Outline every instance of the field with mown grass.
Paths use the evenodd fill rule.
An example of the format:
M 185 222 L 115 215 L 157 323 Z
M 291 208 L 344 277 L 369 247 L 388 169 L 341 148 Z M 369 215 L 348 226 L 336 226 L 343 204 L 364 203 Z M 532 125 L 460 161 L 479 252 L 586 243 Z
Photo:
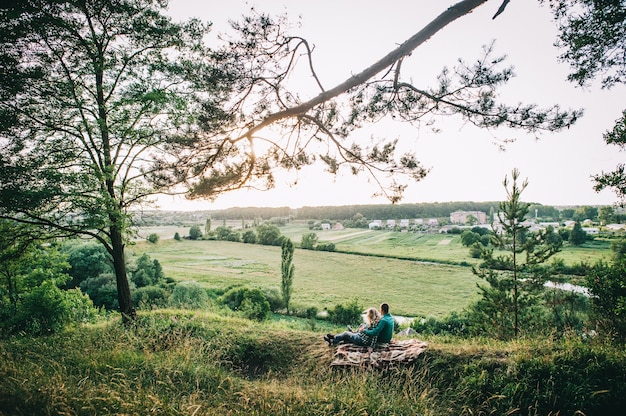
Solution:
M 578 338 L 518 340 L 512 343 L 481 339 L 425 338 L 429 343 L 428 350 L 416 362 L 384 371 L 360 369 L 331 369 L 332 350 L 321 341 L 322 330 L 306 330 L 307 322 L 294 319 L 259 323 L 205 311 L 158 310 L 140 313 L 135 325 L 124 327 L 116 314 L 98 323 L 69 328 L 61 333 L 38 337 L 16 336 L 0 341 L 0 415 L 221 415 L 410 415 L 433 416 L 484 415 L 618 415 L 626 405 L 626 352 L 622 349 Z
M 476 284 L 480 281 L 473 275 L 469 266 L 477 264 L 478 260 L 470 257 L 468 248 L 461 245 L 460 235 L 442 234 L 425 234 L 355 229 L 347 229 L 339 231 L 315 231 L 321 243 L 334 243 L 338 252 L 334 253 L 297 249 L 294 255 L 295 275 L 293 287 L 292 305 L 297 308 L 317 307 L 320 311 L 356 297 L 364 306 L 377 305 L 384 301 L 390 304 L 394 313 L 405 316 L 442 317 L 453 311 L 459 312 L 479 298 Z M 143 230 L 142 235 L 157 231 L 162 239 L 156 244 L 140 241 L 129 249 L 138 255 L 145 252 L 160 262 L 166 275 L 179 281 L 194 280 L 207 287 L 221 290 L 237 285 L 279 290 L 281 281 L 281 247 L 210 240 L 173 240 L 173 228 L 162 227 L 157 230 Z M 579 247 L 567 246 L 555 256 L 570 265 L 584 261 L 592 264 L 602 258 L 607 259 L 610 255 L 610 244 L 605 241 L 594 241 Z M 299 245 L 303 234 L 311 232 L 305 224 L 280 226 L 281 233 Z
M 365 306 L 376 306 L 384 301 L 391 305 L 393 313 L 406 316 L 433 316 L 440 317 L 452 311 L 459 311 L 478 297 L 476 285 L 478 280 L 471 272 L 470 268 L 396 259 L 297 249 L 294 254 L 295 275 L 293 285 L 292 305 L 297 308 L 316 307 L 321 311 L 356 298 Z M 281 247 L 208 240 L 194 241 L 161 240 L 157 244 L 139 243 L 131 249 L 139 255 L 144 252 L 160 262 L 166 275 L 179 281 L 194 280 L 208 288 L 225 289 L 236 285 L 279 290 L 281 282 Z

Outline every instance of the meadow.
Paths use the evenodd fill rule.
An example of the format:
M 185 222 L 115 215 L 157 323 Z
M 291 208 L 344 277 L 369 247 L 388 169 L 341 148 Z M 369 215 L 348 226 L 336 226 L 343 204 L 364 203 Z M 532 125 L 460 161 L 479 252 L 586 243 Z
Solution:
M 395 314 L 407 316 L 442 316 L 452 311 L 459 311 L 477 297 L 476 278 L 468 267 L 446 265 L 372 256 L 366 256 L 297 249 L 294 255 L 295 274 L 293 288 L 292 304 L 297 308 L 315 307 L 321 310 L 345 303 L 355 298 L 365 306 L 378 305 L 384 301 L 392 305 Z M 208 288 L 225 289 L 238 285 L 279 290 L 281 282 L 281 247 L 208 240 L 194 241 L 163 240 L 156 244 L 140 243 L 133 248 L 138 254 L 146 253 L 160 262 L 166 275 L 179 281 L 194 280 Z
M 276 314 L 264 322 L 250 321 L 215 303 L 202 310 L 170 309 L 141 310 L 131 325 L 122 325 L 118 313 L 103 314 L 94 322 L 74 324 L 57 333 L 36 336 L 20 333 L 0 340 L 0 416 L 39 415 L 191 415 L 377 415 L 394 416 L 577 415 L 594 416 L 620 414 L 626 406 L 626 350 L 600 337 L 586 337 L 574 332 L 504 341 L 481 337 L 465 338 L 448 335 L 415 334 L 429 344 L 425 353 L 412 363 L 381 370 L 359 368 L 341 369 L 330 367 L 334 350 L 323 343 L 322 334 L 345 329 L 325 321 Z M 388 301 L 397 315 L 440 316 L 462 308 L 475 298 L 477 280 L 470 271 L 468 253 L 455 236 L 345 230 L 337 232 L 318 232 L 321 241 L 337 243 L 338 249 L 360 254 L 332 253 L 297 249 L 295 255 L 294 301 L 303 306 L 330 307 L 354 296 L 367 305 Z M 239 284 L 264 288 L 280 287 L 280 247 L 206 240 L 178 241 L 164 234 L 156 244 L 139 241 L 129 247 L 136 256 L 145 252 L 161 262 L 166 275 L 180 281 L 194 279 L 208 288 L 223 289 Z M 581 256 L 600 257 L 608 253 L 605 243 L 598 242 L 568 254 L 575 262 Z M 291 226 L 281 228 L 282 233 L 297 242 L 308 229 Z
M 315 231 L 320 243 L 334 243 L 338 252 L 328 252 L 297 249 L 294 255 L 295 274 L 292 304 L 297 308 L 316 307 L 320 311 L 355 298 L 365 306 L 389 302 L 396 314 L 406 316 L 441 317 L 453 312 L 459 312 L 479 298 L 477 284 L 481 281 L 472 274 L 470 266 L 478 263 L 461 243 L 459 235 L 431 233 L 427 234 L 356 229 L 346 229 L 339 231 Z M 166 275 L 179 281 L 194 280 L 208 288 L 224 290 L 237 285 L 279 290 L 281 281 L 281 247 L 211 240 L 173 240 L 174 231 L 186 235 L 179 227 L 142 230 L 142 236 L 157 231 L 161 239 L 156 245 L 140 240 L 131 249 L 137 256 L 145 252 L 160 262 Z M 596 241 L 580 247 L 566 247 L 555 256 L 569 265 L 582 261 L 593 263 L 610 255 L 609 244 L 603 241 Z M 311 232 L 304 223 L 280 227 L 281 233 L 299 245 L 303 234 Z

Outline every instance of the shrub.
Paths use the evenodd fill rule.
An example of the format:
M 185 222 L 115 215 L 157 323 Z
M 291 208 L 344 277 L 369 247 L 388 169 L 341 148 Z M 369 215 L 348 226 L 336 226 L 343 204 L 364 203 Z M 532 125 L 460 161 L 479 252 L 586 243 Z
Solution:
M 202 238 L 202 233 L 199 226 L 192 226 L 189 231 L 189 238 L 192 240 L 197 240 Z
M 174 288 L 168 302 L 170 306 L 178 308 L 193 309 L 198 309 L 207 307 L 210 303 L 209 297 L 206 290 L 201 287 L 196 281 L 184 281 L 177 284 Z
M 336 247 L 334 243 L 327 243 L 323 244 L 318 244 L 315 248 L 315 250 L 319 251 L 323 251 L 334 252 L 336 249 Z
M 469 248 L 469 253 L 472 258 L 480 258 L 484 247 L 482 243 L 478 241 L 471 245 L 470 250 Z
M 285 306 L 283 299 L 281 295 L 278 290 L 274 288 L 275 289 L 266 289 L 264 292 L 266 298 L 270 305 L 272 312 L 276 312 L 284 308 Z
M 260 321 L 264 320 L 269 317 L 271 310 L 270 304 L 265 295 L 260 289 L 250 289 L 246 287 L 239 287 L 231 289 L 220 298 L 220 302 L 227 306 L 234 311 L 238 311 L 243 316 L 249 319 Z
M 295 314 L 296 316 L 301 318 L 312 319 L 316 318 L 318 314 L 318 309 L 313 306 L 302 309 L 297 309 L 295 310 Z
M 103 307 L 109 310 L 114 310 L 119 308 L 117 287 L 115 275 L 112 273 L 103 273 L 96 277 L 88 278 L 80 284 L 80 289 L 90 297 L 94 304 L 98 307 Z
M 257 242 L 257 238 L 256 233 L 252 230 L 248 230 L 243 233 L 242 238 L 243 243 L 251 244 L 255 244 Z
M 332 322 L 339 325 L 358 324 L 362 323 L 362 315 L 364 307 L 359 303 L 357 299 L 354 299 L 345 305 L 341 304 L 337 305 L 332 309 L 328 311 L 328 319 Z
M 147 238 L 147 241 L 151 243 L 156 244 L 159 240 L 159 235 L 155 233 L 151 233 Z
M 416 319 L 411 322 L 410 327 L 420 334 L 437 335 L 446 335 L 465 336 L 469 335 L 468 329 L 469 323 L 468 318 L 460 315 L 456 312 L 451 312 L 449 315 L 441 320 L 431 317 L 427 319 Z
M 91 300 L 78 289 L 62 290 L 50 281 L 45 281 L 39 286 L 28 293 L 23 297 L 20 311 L 12 318 L 12 326 L 14 330 L 24 330 L 33 334 L 39 334 L 57 332 L 70 323 L 90 321 L 98 314 Z
M 168 300 L 168 293 L 164 288 L 156 286 L 146 286 L 138 288 L 132 292 L 133 303 L 139 307 L 148 309 L 154 306 L 159 307 L 163 307 L 167 306 Z

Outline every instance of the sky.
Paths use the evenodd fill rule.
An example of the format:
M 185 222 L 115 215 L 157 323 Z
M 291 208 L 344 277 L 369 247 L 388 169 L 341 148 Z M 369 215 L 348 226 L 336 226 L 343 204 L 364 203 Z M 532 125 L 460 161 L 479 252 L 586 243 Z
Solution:
M 609 190 L 594 192 L 592 176 L 612 170 L 625 159 L 619 148 L 605 144 L 602 135 L 612 128 L 626 106 L 626 87 L 622 85 L 603 91 L 597 82 L 583 89 L 565 80 L 569 70 L 568 64 L 558 62 L 559 51 L 554 45 L 558 33 L 549 9 L 537 1 L 513 0 L 496 20 L 491 18 L 502 1 L 494 0 L 452 23 L 415 50 L 403 64 L 403 75 L 424 88 L 436 85 L 436 77 L 443 67 L 453 67 L 460 57 L 469 62 L 481 56 L 483 46 L 495 41 L 495 55 L 507 55 L 506 66 L 513 66 L 516 77 L 501 90 L 500 97 L 507 104 L 535 103 L 542 107 L 558 104 L 564 109 L 584 109 L 584 116 L 570 129 L 556 133 L 542 133 L 538 136 L 510 130 L 480 130 L 453 117 L 437 118 L 434 126 L 381 123 L 367 127 L 357 133 L 361 138 L 381 134 L 398 139 L 402 146 L 415 152 L 421 163 L 431 171 L 426 178 L 409 186 L 401 203 L 419 203 L 461 201 L 500 201 L 506 199 L 506 191 L 502 183 L 515 167 L 529 184 L 522 194 L 522 200 L 555 206 L 590 205 L 609 205 L 616 202 L 616 196 Z M 273 15 L 286 13 L 291 22 L 301 24 L 290 32 L 305 38 L 315 46 L 314 59 L 322 84 L 329 89 L 377 61 L 426 25 L 456 1 L 400 0 L 389 2 L 365 0 L 294 0 L 224 1 L 170 0 L 169 13 L 176 21 L 193 17 L 213 22 L 215 34 L 228 30 L 228 20 L 238 20 L 252 8 Z M 212 210 L 238 206 L 291 207 L 390 203 L 384 198 L 371 196 L 379 189 L 365 177 L 342 174 L 335 176 L 323 172 L 322 166 L 312 166 L 299 172 L 277 178 L 276 188 L 269 191 L 237 191 L 221 195 L 214 201 L 188 201 L 182 197 L 163 197 L 158 202 L 161 209 L 190 210 Z M 303 86 L 303 99 L 311 98 L 316 91 Z M 500 144 L 507 139 L 515 139 L 502 150 Z

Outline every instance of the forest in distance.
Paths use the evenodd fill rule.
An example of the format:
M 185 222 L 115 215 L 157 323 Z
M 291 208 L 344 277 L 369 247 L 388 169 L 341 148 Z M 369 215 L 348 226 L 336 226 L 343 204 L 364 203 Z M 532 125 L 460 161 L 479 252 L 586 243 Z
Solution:
M 184 211 L 146 210 L 136 214 L 136 225 L 140 226 L 163 225 L 170 224 L 185 225 L 203 221 L 208 218 L 215 220 L 226 220 L 288 218 L 303 220 L 312 219 L 323 219 L 337 221 L 352 219 L 357 213 L 370 220 L 383 219 L 449 218 L 450 213 L 457 211 L 479 211 L 488 214 L 498 211 L 499 201 L 476 202 L 468 201 L 450 202 L 389 204 L 348 205 L 334 206 L 305 206 L 300 208 L 280 207 L 234 207 L 218 210 Z M 529 214 L 544 221 L 562 221 L 572 219 L 582 220 L 587 219 L 595 220 L 595 218 L 576 218 L 577 212 L 581 214 L 598 213 L 603 206 L 589 206 L 585 205 L 567 206 L 550 206 L 537 203 L 530 203 Z M 623 209 L 606 206 L 613 214 L 613 222 L 621 223 L 624 214 Z

